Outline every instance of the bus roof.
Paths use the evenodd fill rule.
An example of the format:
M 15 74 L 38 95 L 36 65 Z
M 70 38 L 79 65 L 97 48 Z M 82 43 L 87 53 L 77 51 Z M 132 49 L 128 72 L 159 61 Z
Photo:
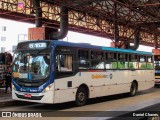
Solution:
M 93 45 L 86 43 L 76 43 L 63 41 L 57 40 L 37 40 L 39 41 L 33 40 L 33 41 L 32 40 L 28 41 L 21 42 L 18 44 L 22 44 L 31 42 L 35 43 L 36 42 L 47 42 L 52 43 L 49 45 L 54 46 L 66 46 L 75 47 L 87 49 L 93 49 L 97 50 L 112 51 L 117 52 L 130 53 L 139 54 L 152 55 L 152 52 L 139 51 L 127 49 L 123 49 L 110 47 L 99 46 Z
M 99 50 L 110 51 L 119 52 L 130 53 L 141 54 L 152 55 L 152 52 L 139 51 L 128 49 L 123 49 L 110 47 L 98 46 L 93 45 L 86 43 L 75 43 L 63 41 L 54 41 L 53 44 L 57 46 L 61 46 L 61 45 L 65 46 L 69 46 L 83 48 L 95 49 Z

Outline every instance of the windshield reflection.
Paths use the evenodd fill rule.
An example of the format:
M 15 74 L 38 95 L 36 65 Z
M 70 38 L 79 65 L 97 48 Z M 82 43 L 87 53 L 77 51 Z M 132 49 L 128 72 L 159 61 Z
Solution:
M 35 54 L 31 53 L 21 53 L 19 52 L 14 54 L 13 63 L 13 76 L 14 78 L 18 78 L 35 79 L 43 79 L 49 76 L 50 67 L 49 63 L 50 65 L 50 54 L 46 53 Z

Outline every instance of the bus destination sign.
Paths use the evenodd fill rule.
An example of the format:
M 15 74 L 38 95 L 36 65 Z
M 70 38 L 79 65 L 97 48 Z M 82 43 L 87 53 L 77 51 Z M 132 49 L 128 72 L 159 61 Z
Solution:
M 29 48 L 32 49 L 43 49 L 47 47 L 47 44 L 45 43 L 29 43 Z

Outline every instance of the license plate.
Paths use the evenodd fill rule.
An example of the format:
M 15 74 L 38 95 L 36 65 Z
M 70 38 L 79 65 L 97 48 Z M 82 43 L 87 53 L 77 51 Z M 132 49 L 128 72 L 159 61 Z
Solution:
M 33 97 L 30 95 L 32 94 L 25 94 L 24 97 L 29 98 Z

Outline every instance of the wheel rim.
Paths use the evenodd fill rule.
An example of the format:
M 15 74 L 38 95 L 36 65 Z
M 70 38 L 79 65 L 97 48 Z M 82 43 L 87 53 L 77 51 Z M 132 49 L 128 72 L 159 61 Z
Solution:
M 84 92 L 81 91 L 78 95 L 78 101 L 82 103 L 83 103 L 85 99 L 85 95 Z
M 132 84 L 131 89 L 131 94 L 134 95 L 135 95 L 136 91 L 136 84 Z

